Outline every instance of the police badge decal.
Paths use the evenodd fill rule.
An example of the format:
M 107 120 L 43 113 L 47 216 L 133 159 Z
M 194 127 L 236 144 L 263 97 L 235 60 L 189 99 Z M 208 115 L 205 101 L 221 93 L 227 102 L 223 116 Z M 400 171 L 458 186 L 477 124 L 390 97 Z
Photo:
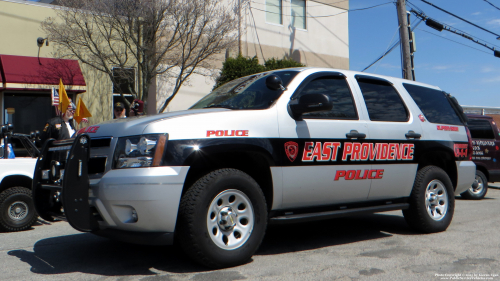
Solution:
M 291 141 L 284 143 L 285 149 L 286 154 L 288 158 L 292 163 L 297 157 L 298 151 L 298 144 L 295 142 Z

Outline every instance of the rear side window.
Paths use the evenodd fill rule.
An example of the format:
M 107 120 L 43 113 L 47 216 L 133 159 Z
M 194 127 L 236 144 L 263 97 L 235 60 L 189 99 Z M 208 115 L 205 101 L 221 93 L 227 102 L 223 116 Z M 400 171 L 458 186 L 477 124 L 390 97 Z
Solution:
M 446 97 L 444 92 L 437 90 L 425 87 L 408 84 L 403 84 L 403 85 L 425 116 L 428 121 L 432 123 L 448 124 L 455 125 L 463 125 L 450 103 Z
M 486 120 L 473 119 L 469 119 L 468 124 L 468 125 L 471 135 L 472 138 L 481 139 L 493 139 L 495 138 L 493 129 L 491 126 L 490 122 Z
M 303 118 L 314 118 L 337 119 L 350 119 L 357 120 L 358 118 L 352 95 L 345 78 L 341 77 L 321 77 L 307 83 L 305 87 L 300 91 L 299 97 L 304 95 L 316 93 L 328 95 L 333 102 L 333 107 L 330 111 L 322 112 L 303 113 Z
M 357 79 L 366 104 L 370 120 L 375 121 L 381 121 L 404 122 L 408 121 L 408 112 L 401 98 L 396 90 L 390 84 L 378 81 L 373 81 L 366 79 Z

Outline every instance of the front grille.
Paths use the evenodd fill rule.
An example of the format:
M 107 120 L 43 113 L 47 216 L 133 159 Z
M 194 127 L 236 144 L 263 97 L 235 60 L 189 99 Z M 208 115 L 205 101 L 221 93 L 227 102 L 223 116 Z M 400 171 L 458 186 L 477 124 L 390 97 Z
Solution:
M 89 175 L 94 174 L 104 173 L 106 168 L 107 157 L 92 157 L 89 159 L 88 166 L 88 173 Z

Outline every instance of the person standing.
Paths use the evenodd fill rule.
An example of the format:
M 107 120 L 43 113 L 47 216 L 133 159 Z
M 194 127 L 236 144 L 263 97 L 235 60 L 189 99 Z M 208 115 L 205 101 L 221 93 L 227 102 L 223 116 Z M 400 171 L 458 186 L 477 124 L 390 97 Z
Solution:
M 115 119 L 122 118 L 126 118 L 126 112 L 124 104 L 121 102 L 116 102 L 114 106 L 114 117 Z
M 53 138 L 57 140 L 69 139 L 74 135 L 75 131 L 73 122 L 73 118 L 76 108 L 75 104 L 71 102 L 68 107 L 65 113 L 61 116 L 57 116 L 51 119 L 46 123 L 44 128 L 40 136 L 41 146 L 48 138 Z
M 144 115 L 144 111 L 143 113 L 144 107 L 144 102 L 138 99 L 135 99 L 132 103 L 130 107 L 129 116 L 140 116 Z

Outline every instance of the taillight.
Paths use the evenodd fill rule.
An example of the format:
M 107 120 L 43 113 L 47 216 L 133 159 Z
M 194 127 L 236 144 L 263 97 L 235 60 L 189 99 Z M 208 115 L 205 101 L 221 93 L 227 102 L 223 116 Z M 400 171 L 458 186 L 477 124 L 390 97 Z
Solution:
M 468 139 L 468 151 L 467 156 L 468 160 L 472 160 L 473 150 L 472 139 L 470 131 L 466 125 L 465 127 Z

